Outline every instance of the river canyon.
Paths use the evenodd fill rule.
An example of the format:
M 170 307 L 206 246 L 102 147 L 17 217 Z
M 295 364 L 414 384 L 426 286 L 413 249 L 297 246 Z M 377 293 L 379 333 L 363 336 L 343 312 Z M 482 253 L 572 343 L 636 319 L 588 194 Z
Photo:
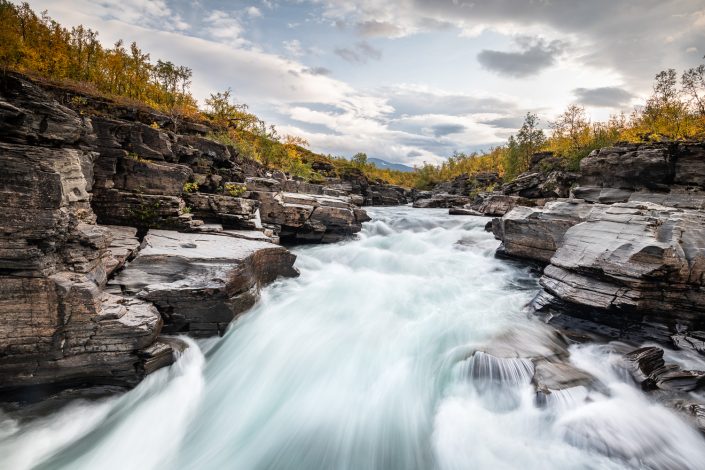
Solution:
M 620 364 L 623 344 L 567 341 L 564 336 L 523 309 L 539 289 L 538 277 L 529 266 L 494 257 L 499 242 L 483 229 L 487 219 L 471 216 L 449 216 L 445 210 L 404 207 L 368 208 L 371 219 L 356 238 L 332 244 L 293 248 L 300 277 L 279 280 L 264 289 L 259 303 L 232 323 L 224 337 L 195 340 L 184 337 L 189 346 L 172 366 L 156 371 L 129 392 L 96 400 L 75 400 L 31 420 L 5 415 L 0 421 L 0 468 L 29 469 L 141 468 L 146 469 L 457 469 L 480 468 L 574 469 L 597 468 L 700 468 L 705 460 L 704 438 L 678 414 L 645 396 Z M 552 364 L 571 380 L 558 390 L 542 392 L 538 382 L 550 382 L 544 363 Z M 703 369 L 703 359 L 682 353 L 670 359 L 689 369 Z

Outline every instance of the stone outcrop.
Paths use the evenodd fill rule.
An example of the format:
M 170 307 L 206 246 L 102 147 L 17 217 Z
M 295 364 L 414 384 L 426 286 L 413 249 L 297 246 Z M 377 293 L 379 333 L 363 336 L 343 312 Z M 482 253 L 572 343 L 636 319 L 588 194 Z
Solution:
M 668 341 L 670 336 L 685 329 L 700 330 L 705 322 L 705 298 L 703 294 L 703 268 L 705 264 L 705 217 L 700 210 L 705 179 L 701 171 L 702 143 L 627 145 L 595 151 L 581 162 L 580 186 L 574 189 L 574 194 L 585 199 L 561 199 L 539 208 L 518 207 L 493 222 L 493 232 L 502 242 L 498 254 L 547 263 L 539 284 L 544 288 L 531 305 L 538 312 L 550 313 L 556 322 L 559 314 L 567 314 L 598 325 L 593 329 L 609 337 L 627 337 Z
M 165 321 L 164 331 L 170 333 L 187 333 L 199 337 L 223 334 L 230 322 L 239 314 L 250 308 L 256 300 L 261 286 L 271 282 L 279 276 L 291 277 L 298 274 L 293 267 L 295 256 L 283 247 L 263 241 L 255 241 L 229 236 L 227 231 L 217 234 L 182 233 L 162 230 L 150 230 L 143 242 L 143 247 L 134 260 L 110 284 L 120 287 L 121 292 L 150 302 L 157 307 Z
M 146 369 L 142 354 L 155 342 L 162 325 L 161 317 L 152 305 L 138 300 L 128 300 L 101 291 L 109 273 L 128 257 L 131 248 L 112 244 L 113 237 L 110 229 L 95 225 L 95 216 L 90 205 L 93 186 L 93 165 L 96 154 L 81 147 L 90 144 L 89 123 L 27 83 L 8 75 L 3 83 L 0 107 L 4 112 L 2 139 L 13 143 L 0 143 L 0 190 L 6 215 L 0 223 L 0 379 L 0 391 L 4 392 L 21 387 L 94 383 L 133 385 L 141 379 Z M 115 246 L 116 254 L 112 255 L 110 248 Z
M 469 205 L 472 199 L 468 196 L 462 196 L 445 193 L 435 193 L 428 197 L 418 198 L 413 203 L 413 207 L 418 208 L 448 208 Z
M 502 217 L 493 221 L 493 234 L 503 242 L 498 249 L 498 253 L 505 256 L 520 258 L 548 263 L 560 245 L 567 230 L 573 226 L 585 220 L 595 207 L 573 200 L 560 200 L 548 203 L 543 207 L 528 207 L 520 206 L 515 208 Z
M 591 213 L 585 221 L 568 229 L 544 273 L 540 283 L 547 292 L 568 302 L 606 310 L 656 312 L 674 320 L 700 322 L 705 306 L 705 296 L 702 292 L 705 263 L 705 216 L 699 212 L 641 203 L 625 203 L 613 205 Z
M 233 148 L 202 137 L 209 131 L 198 123 L 182 122 L 179 135 L 169 119 L 150 110 L 130 108 L 103 101 L 92 102 L 90 112 L 79 113 L 55 100 L 53 92 L 63 97 L 65 92 L 36 84 L 22 76 L 10 73 L 0 76 L 0 196 L 6 213 L 0 224 L 0 394 L 33 388 L 35 397 L 61 387 L 95 385 L 132 387 L 149 373 L 172 362 L 174 355 L 185 347 L 180 341 L 160 336 L 164 332 L 185 332 L 198 336 L 222 333 L 232 319 L 255 303 L 260 287 L 280 276 L 295 276 L 294 255 L 274 243 L 273 229 L 262 226 L 259 200 L 246 191 L 245 178 L 263 178 L 266 173 L 260 165 L 242 156 Z M 316 196 L 280 191 L 266 192 L 288 207 L 275 217 L 295 221 L 302 207 L 310 211 L 300 227 L 293 223 L 277 229 L 300 231 L 314 241 L 334 241 L 357 232 L 367 215 L 356 204 L 364 201 L 328 187 L 297 183 L 296 191 L 316 191 Z M 276 184 L 292 185 L 286 177 Z
M 596 150 L 581 162 L 581 173 L 578 186 L 573 191 L 575 197 L 591 202 L 609 203 L 622 202 L 652 202 L 674 207 L 699 209 L 703 207 L 705 183 L 705 143 L 667 143 L 665 144 L 628 144 Z
M 272 227 L 282 240 L 305 242 L 332 242 L 339 241 L 360 231 L 362 223 L 370 219 L 366 213 L 351 202 L 350 198 L 346 197 L 284 192 L 277 181 L 263 178 L 247 178 L 248 197 L 259 202 L 261 222 L 266 226 Z

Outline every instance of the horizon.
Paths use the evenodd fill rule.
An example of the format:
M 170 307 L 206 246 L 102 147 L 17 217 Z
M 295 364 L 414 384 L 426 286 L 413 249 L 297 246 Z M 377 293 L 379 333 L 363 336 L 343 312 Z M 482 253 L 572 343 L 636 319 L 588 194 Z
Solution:
M 570 1 L 522 7 L 510 1 L 472 3 L 409 1 L 387 2 L 371 0 L 356 8 L 340 1 L 253 1 L 245 2 L 201 1 L 192 4 L 180 1 L 59 1 L 37 0 L 28 3 L 68 27 L 81 24 L 98 31 L 101 42 L 108 47 L 119 39 L 136 42 L 155 59 L 169 60 L 193 69 L 192 92 L 202 106 L 208 94 L 231 88 L 236 99 L 283 133 L 305 137 L 314 152 L 350 157 L 356 153 L 408 166 L 442 162 L 455 151 L 465 152 L 482 151 L 503 143 L 521 124 L 527 111 L 537 113 L 543 127 L 570 104 L 583 105 L 592 121 L 605 120 L 611 113 L 630 112 L 649 95 L 654 75 L 666 68 L 684 69 L 701 63 L 705 38 L 705 3 L 682 0 L 669 2 L 603 1 L 598 5 Z

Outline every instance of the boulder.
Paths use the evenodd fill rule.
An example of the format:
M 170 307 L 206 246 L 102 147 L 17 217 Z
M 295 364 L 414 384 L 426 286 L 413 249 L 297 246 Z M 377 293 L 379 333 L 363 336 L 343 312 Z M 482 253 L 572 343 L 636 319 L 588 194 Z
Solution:
M 189 193 L 184 195 L 186 205 L 189 209 L 191 214 L 207 222 L 212 223 L 220 224 L 225 228 L 249 230 L 253 230 L 261 228 L 261 223 L 259 217 L 259 202 L 255 200 L 216 194 L 206 194 L 197 192 L 195 193 Z
M 502 186 L 501 190 L 503 194 L 517 196 L 530 199 L 547 198 L 565 198 L 570 196 L 570 192 L 572 185 L 577 181 L 579 174 L 560 170 L 552 171 L 529 171 L 518 176 L 515 180 Z
M 624 310 L 640 312 L 657 312 L 674 322 L 678 320 L 694 325 L 703 321 L 700 313 L 705 309 L 705 295 L 702 291 L 705 265 L 705 216 L 698 211 L 684 210 L 649 204 L 624 203 L 612 205 L 600 210 L 593 210 L 582 223 L 575 225 L 567 230 L 560 245 L 544 271 L 540 283 L 550 294 L 572 303 L 607 310 Z
M 478 216 L 482 216 L 485 215 L 480 212 L 470 208 L 464 207 L 451 207 L 449 210 L 449 215 L 465 215 Z
M 493 233 L 502 243 L 497 252 L 501 255 L 548 263 L 561 243 L 565 234 L 568 229 L 584 220 L 597 207 L 575 200 L 561 200 L 553 202 L 549 202 L 543 208 L 518 206 L 493 223 Z
M 413 207 L 418 208 L 447 208 L 469 204 L 472 200 L 467 196 L 460 196 L 447 193 L 442 193 L 438 194 L 434 194 L 429 198 L 422 198 L 416 199 L 413 203 Z
M 405 188 L 398 186 L 383 184 L 370 184 L 364 197 L 364 205 L 371 206 L 388 206 L 403 205 L 409 203 L 409 191 Z
M 520 206 L 532 207 L 538 205 L 533 200 L 518 196 L 511 196 L 495 193 L 484 193 L 477 196 L 475 201 L 469 206 L 486 216 L 498 216 L 500 217 L 504 215 L 515 207 Z
M 336 242 L 353 235 L 361 230 L 361 224 L 369 219 L 365 211 L 352 204 L 348 198 L 309 194 L 263 191 L 250 191 L 250 197 L 259 201 L 260 205 L 260 215 L 262 223 L 278 227 L 279 236 L 284 240 L 303 242 L 320 242 L 325 243 Z
M 137 256 L 111 283 L 126 293 L 155 304 L 165 321 L 165 333 L 186 333 L 199 337 L 223 334 L 228 325 L 236 316 L 250 308 L 256 300 L 261 286 L 271 282 L 279 276 L 291 277 L 298 274 L 293 265 L 296 257 L 284 248 L 264 241 L 255 241 L 216 234 L 184 233 L 160 230 L 149 230 L 143 242 L 143 248 Z

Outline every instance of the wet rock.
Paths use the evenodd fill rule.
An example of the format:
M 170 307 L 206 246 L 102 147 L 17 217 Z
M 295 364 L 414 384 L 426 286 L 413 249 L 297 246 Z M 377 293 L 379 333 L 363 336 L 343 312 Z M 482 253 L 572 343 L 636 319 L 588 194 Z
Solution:
M 279 236 L 284 240 L 307 242 L 336 242 L 353 235 L 361 230 L 361 224 L 369 219 L 365 211 L 358 208 L 350 202 L 348 198 L 340 198 L 331 196 L 263 191 L 250 191 L 250 197 L 259 201 L 260 205 L 260 216 L 263 224 L 269 224 L 278 226 Z
M 590 388 L 594 388 L 599 385 L 593 376 L 565 362 L 557 362 L 544 359 L 534 359 L 534 373 L 531 381 L 536 391 L 536 406 L 545 406 L 586 399 Z
M 657 374 L 656 387 L 662 390 L 688 392 L 696 390 L 702 387 L 705 382 L 705 371 L 681 370 L 673 371 Z
M 705 331 L 693 331 L 686 334 L 676 334 L 671 336 L 674 346 L 680 349 L 696 351 L 701 354 L 705 355 Z
M 533 383 L 539 393 L 548 394 L 554 391 L 562 390 L 579 386 L 588 386 L 595 380 L 591 375 L 564 362 L 552 362 L 545 359 L 534 360 L 535 371 L 533 378 Z
M 0 348 L 3 358 L 0 362 L 0 391 L 50 384 L 54 386 L 86 383 L 134 386 L 145 374 L 136 366 L 140 364 L 139 351 L 151 345 L 158 334 L 162 324 L 159 314 L 150 304 L 137 300 L 125 300 L 120 297 L 100 292 L 96 285 L 84 276 L 61 272 L 44 279 L 4 278 L 0 284 L 0 312 L 2 316 Z
M 161 230 L 150 230 L 143 242 L 143 248 L 135 259 L 111 283 L 120 287 L 124 293 L 135 295 L 156 305 L 166 321 L 164 331 L 169 333 L 186 332 L 194 336 L 207 336 L 223 334 L 229 323 L 238 315 L 251 307 L 257 299 L 260 286 L 271 282 L 279 276 L 291 277 L 298 274 L 293 267 L 295 256 L 284 248 L 270 243 L 212 234 L 181 233 Z
M 364 199 L 364 205 L 371 206 L 391 206 L 407 204 L 410 200 L 409 196 L 410 192 L 408 189 L 398 186 L 383 184 L 370 184 L 367 189 Z
M 542 208 L 533 208 L 521 206 L 515 208 L 493 223 L 493 234 L 503 243 L 497 251 L 501 255 L 538 261 L 548 263 L 563 240 L 564 236 L 568 229 L 586 219 L 592 211 L 596 210 L 595 206 L 586 204 L 573 200 L 560 200 L 548 203 Z
M 484 214 L 473 209 L 464 207 L 451 207 L 449 210 L 449 215 L 464 215 L 479 216 L 483 216 Z
M 447 193 L 442 193 L 440 194 L 435 194 L 429 198 L 416 199 L 413 203 L 413 207 L 418 208 L 448 208 L 458 206 L 462 206 L 471 202 L 470 198 L 466 196 L 460 196 Z
M 660 347 L 645 347 L 637 349 L 628 353 L 623 356 L 623 365 L 631 374 L 635 381 L 645 389 L 653 389 L 655 386 L 654 374 L 665 366 L 665 362 L 663 358 L 664 352 Z

